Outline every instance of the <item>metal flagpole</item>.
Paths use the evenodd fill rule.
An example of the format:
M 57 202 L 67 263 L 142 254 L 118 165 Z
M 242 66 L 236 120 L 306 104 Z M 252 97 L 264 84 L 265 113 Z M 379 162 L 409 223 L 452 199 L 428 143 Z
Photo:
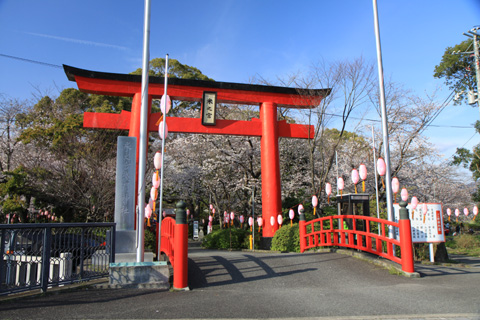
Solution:
M 381 47 L 377 5 L 377 1 L 373 0 L 375 34 L 376 38 L 377 58 L 379 82 L 380 96 L 380 103 L 382 119 L 382 128 L 384 148 L 384 154 L 386 166 L 385 185 L 386 183 L 387 212 L 389 221 L 394 221 L 391 181 L 390 160 L 389 142 L 388 133 L 388 126 L 386 108 L 384 84 L 383 67 Z M 389 238 L 393 238 L 393 227 L 389 225 Z
M 148 116 L 148 88 L 149 80 L 148 76 L 149 70 L 149 47 L 150 25 L 150 0 L 145 0 L 144 34 L 142 79 L 141 112 L 140 127 L 139 160 L 138 183 L 138 196 L 137 201 L 138 207 L 137 240 L 136 262 L 144 262 L 144 227 L 145 205 L 145 181 L 146 159 L 148 132 L 147 128 Z
M 336 192 L 337 196 L 339 192 L 338 183 L 338 177 L 339 179 L 338 170 L 338 162 L 337 151 L 335 151 L 335 157 L 336 171 L 337 181 L 336 179 L 337 193 Z
M 164 160 L 165 142 L 166 138 L 165 136 L 167 125 L 166 127 L 167 107 L 167 97 L 168 75 L 168 64 L 169 56 L 167 53 L 165 61 L 164 82 L 164 98 L 163 100 L 165 104 L 164 109 L 163 119 L 164 123 L 163 128 L 163 135 L 161 153 L 162 153 L 161 164 L 160 190 L 159 201 L 158 227 L 158 236 L 157 255 L 157 259 L 159 262 L 161 251 L 160 253 L 161 245 L 161 228 L 163 209 L 163 188 L 164 166 Z
M 255 184 L 252 188 L 252 215 L 253 221 L 252 226 L 252 251 L 255 251 L 255 245 L 254 247 L 255 241 L 255 208 L 254 210 L 255 204 L 254 206 L 255 198 Z
M 380 218 L 379 213 L 379 203 L 378 186 L 378 182 L 376 166 L 376 149 L 374 133 L 374 129 L 373 125 L 371 126 L 372 132 L 373 154 L 374 164 L 373 168 L 374 168 L 375 183 L 376 197 L 376 202 L 377 216 L 378 220 Z M 380 223 L 378 223 L 378 232 L 379 236 L 381 234 Z

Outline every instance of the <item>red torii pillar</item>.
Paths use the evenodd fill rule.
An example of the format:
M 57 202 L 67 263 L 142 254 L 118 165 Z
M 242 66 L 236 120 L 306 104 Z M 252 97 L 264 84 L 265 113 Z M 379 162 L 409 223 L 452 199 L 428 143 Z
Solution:
M 250 121 L 228 120 L 216 120 L 216 126 L 203 126 L 200 118 L 190 118 L 166 117 L 167 124 L 170 132 L 249 136 L 261 136 L 262 213 L 264 221 L 263 237 L 272 237 L 278 228 L 277 215 L 281 213 L 281 187 L 278 138 L 283 137 L 308 139 L 313 137 L 314 129 L 311 125 L 288 124 L 284 121 L 277 121 L 277 107 L 294 108 L 310 108 L 319 104 L 323 98 L 330 93 L 330 89 L 301 90 L 293 88 L 243 84 L 185 79 L 169 78 L 168 93 L 172 100 L 191 101 L 202 101 L 204 91 L 217 92 L 217 103 L 260 105 L 260 119 L 254 119 Z M 131 112 L 123 111 L 119 114 L 84 112 L 84 127 L 124 130 L 129 130 L 129 136 L 137 137 L 137 172 L 138 170 L 138 151 L 140 130 L 141 88 L 141 76 L 137 75 L 119 74 L 98 72 L 81 69 L 63 65 L 65 72 L 70 81 L 75 81 L 80 91 L 96 94 L 133 97 Z M 153 98 L 160 99 L 164 92 L 164 79 L 159 77 L 150 77 L 149 82 L 148 109 L 148 132 L 154 132 L 158 130 L 157 123 L 161 115 L 160 113 L 151 113 L 151 102 Z M 275 217 L 274 227 L 270 223 L 270 217 Z

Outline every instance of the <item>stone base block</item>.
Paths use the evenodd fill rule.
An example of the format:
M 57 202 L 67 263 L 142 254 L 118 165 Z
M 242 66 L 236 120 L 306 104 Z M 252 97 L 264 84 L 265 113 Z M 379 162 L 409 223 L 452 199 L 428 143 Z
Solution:
M 132 252 L 130 253 L 116 253 L 115 256 L 115 263 L 123 263 L 136 262 L 136 252 Z M 153 262 L 154 254 L 151 252 L 144 252 L 144 262 Z
M 116 230 L 115 240 L 115 252 L 118 253 L 127 253 L 136 252 L 136 231 L 134 230 Z
M 110 263 L 109 288 L 155 288 L 164 290 L 168 290 L 170 288 L 169 277 L 169 269 L 166 262 L 123 262 L 119 263 Z
M 273 237 L 261 237 L 260 240 L 260 249 L 265 250 L 271 250 L 271 246 Z

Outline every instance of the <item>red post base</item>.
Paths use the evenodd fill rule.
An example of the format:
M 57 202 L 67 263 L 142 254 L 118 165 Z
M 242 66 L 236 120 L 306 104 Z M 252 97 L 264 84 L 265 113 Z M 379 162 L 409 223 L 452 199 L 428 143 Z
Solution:
M 409 219 L 399 219 L 399 233 L 401 245 L 401 250 L 402 270 L 405 272 L 411 273 L 415 272 L 414 269 L 413 248 L 412 243 L 411 228 L 411 224 Z
M 176 290 L 189 290 L 188 285 L 188 224 L 178 224 L 178 221 L 175 226 L 174 241 L 174 245 L 175 251 L 174 255 L 175 259 L 173 269 L 174 269 L 173 288 Z

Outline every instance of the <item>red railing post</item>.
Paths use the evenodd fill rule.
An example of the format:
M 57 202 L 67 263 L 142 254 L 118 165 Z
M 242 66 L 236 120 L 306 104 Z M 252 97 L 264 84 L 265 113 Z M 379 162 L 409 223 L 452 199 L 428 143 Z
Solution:
M 411 231 L 411 225 L 408 211 L 406 208 L 408 202 L 400 201 L 399 204 L 400 207 L 399 212 L 399 231 L 401 251 L 402 270 L 405 272 L 414 273 L 414 264 L 413 251 Z
M 300 251 L 302 254 L 305 250 L 307 245 L 306 240 L 306 220 L 305 216 L 304 211 L 302 208 L 300 211 L 299 223 L 299 227 L 300 245 Z
M 186 214 L 185 210 L 186 206 L 185 202 L 181 201 L 176 204 L 176 220 L 174 236 L 174 250 L 175 262 L 173 266 L 173 288 L 176 290 L 188 290 L 188 227 Z

